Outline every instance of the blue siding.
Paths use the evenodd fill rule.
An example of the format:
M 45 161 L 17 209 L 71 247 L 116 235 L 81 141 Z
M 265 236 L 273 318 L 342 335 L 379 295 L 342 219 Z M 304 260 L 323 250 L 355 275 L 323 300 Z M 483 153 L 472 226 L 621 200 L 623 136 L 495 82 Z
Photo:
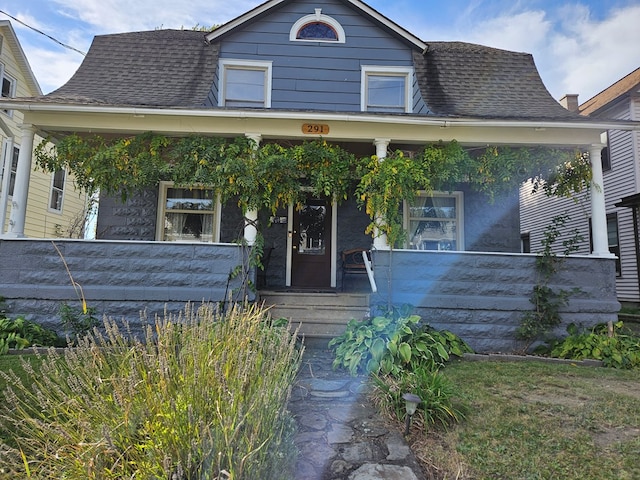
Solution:
M 303 0 L 285 5 L 265 17 L 245 26 L 221 40 L 220 49 L 220 58 L 272 61 L 272 109 L 299 109 L 339 111 L 360 111 L 361 65 L 388 66 L 413 66 L 411 47 L 380 26 L 338 0 L 322 2 Z M 288 40 L 291 26 L 300 18 L 314 13 L 314 9 L 322 6 L 322 14 L 330 16 L 340 23 L 345 31 L 346 43 L 294 42 Z M 412 112 L 420 114 L 429 113 L 414 80 Z M 218 102 L 218 76 L 215 77 L 209 98 L 210 106 L 216 106 Z

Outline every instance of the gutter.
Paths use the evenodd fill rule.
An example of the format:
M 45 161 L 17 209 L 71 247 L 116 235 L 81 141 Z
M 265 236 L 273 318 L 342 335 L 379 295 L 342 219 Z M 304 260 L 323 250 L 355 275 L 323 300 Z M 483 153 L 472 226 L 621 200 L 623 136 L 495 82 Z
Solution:
M 423 117 L 396 115 L 382 115 L 311 112 L 270 111 L 255 110 L 186 109 L 130 107 L 35 103 L 3 101 L 2 108 L 33 112 L 120 114 L 131 115 L 141 117 L 148 116 L 174 116 L 249 119 L 309 120 L 347 122 L 435 126 L 444 128 L 467 127 L 508 128 L 560 129 L 609 130 L 640 131 L 640 122 L 611 120 L 594 122 L 590 121 L 515 120 L 472 118 L 456 118 L 427 116 Z

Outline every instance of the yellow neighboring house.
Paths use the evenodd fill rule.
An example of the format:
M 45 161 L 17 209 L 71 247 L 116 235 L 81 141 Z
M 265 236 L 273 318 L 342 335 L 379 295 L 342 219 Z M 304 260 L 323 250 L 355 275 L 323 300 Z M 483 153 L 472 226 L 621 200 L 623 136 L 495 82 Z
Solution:
M 50 174 L 36 168 L 34 155 L 27 203 L 24 236 L 38 238 L 66 237 L 71 238 L 83 238 L 87 204 L 87 195 L 75 189 L 73 179 L 63 170 Z M 40 96 L 42 93 L 10 21 L 0 19 L 0 66 L 1 94 L 3 98 Z M 19 153 L 22 139 L 20 126 L 23 122 L 23 113 L 19 111 L 0 109 L 0 137 L 2 144 L 0 173 L 0 236 L 11 236 L 10 214 L 12 206 L 12 198 Z M 33 143 L 35 147 L 43 140 L 37 134 Z

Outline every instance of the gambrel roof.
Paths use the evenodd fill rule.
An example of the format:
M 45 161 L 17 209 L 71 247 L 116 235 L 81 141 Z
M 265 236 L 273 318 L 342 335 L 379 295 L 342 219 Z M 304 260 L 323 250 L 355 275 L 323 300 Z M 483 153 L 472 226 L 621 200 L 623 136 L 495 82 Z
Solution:
M 277 8 L 292 3 L 292 0 L 270 0 L 209 33 L 187 30 L 159 30 L 96 36 L 84 61 L 70 80 L 62 87 L 47 95 L 27 100 L 29 102 L 153 108 L 214 109 L 210 96 L 215 84 L 221 43 L 232 34 L 266 17 Z M 428 113 L 422 112 L 419 116 L 483 119 L 574 121 L 583 122 L 585 118 L 563 108 L 548 92 L 541 79 L 531 55 L 460 42 L 424 42 L 359 0 L 338 0 L 407 46 L 412 53 L 417 82 Z M 355 110 L 349 114 L 363 113 Z
M 84 61 L 70 80 L 63 86 L 42 98 L 48 101 L 61 101 L 88 104 L 93 104 L 180 107 L 197 107 L 202 105 L 210 89 L 217 66 L 217 47 L 206 44 L 203 32 L 184 30 L 155 30 L 147 31 L 96 36 Z
M 438 115 L 449 116 L 492 118 L 562 119 L 575 118 L 576 114 L 562 107 L 550 94 L 542 82 L 534 62 L 532 55 L 497 49 L 474 44 L 459 42 L 429 42 L 425 54 L 414 54 L 414 62 L 416 73 L 422 94 L 431 111 Z
M 217 43 L 207 44 L 202 32 L 183 30 L 155 30 L 149 31 L 96 36 L 86 58 L 76 73 L 64 86 L 45 96 L 40 100 L 90 104 L 194 108 L 203 106 L 210 90 L 217 67 L 218 53 Z M 531 55 L 460 42 L 428 42 L 425 54 L 414 51 L 414 61 L 418 82 L 425 101 L 433 114 L 443 116 L 491 118 L 517 118 L 564 119 L 577 117 L 553 99 L 542 83 Z

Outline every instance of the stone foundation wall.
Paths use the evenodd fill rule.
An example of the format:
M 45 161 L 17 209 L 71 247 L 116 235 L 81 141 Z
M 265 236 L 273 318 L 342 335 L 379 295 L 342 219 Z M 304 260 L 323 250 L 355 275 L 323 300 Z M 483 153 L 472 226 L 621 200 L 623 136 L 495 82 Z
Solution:
M 150 319 L 166 310 L 174 313 L 182 310 L 187 302 L 219 302 L 229 297 L 229 290 L 239 287 L 237 281 L 229 282 L 229 272 L 241 263 L 243 251 L 238 245 L 147 242 L 55 240 L 55 244 L 49 240 L 21 239 L 0 240 L 0 295 L 6 299 L 9 316 L 23 315 L 48 327 L 60 330 L 59 309 L 63 303 L 79 307 L 81 303 L 55 246 L 60 250 L 76 283 L 81 287 L 88 306 L 96 308 L 98 317 L 106 315 L 118 320 L 123 318 L 137 324 L 143 310 Z
M 395 305 L 411 304 L 424 321 L 436 328 L 450 330 L 463 338 L 478 352 L 512 352 L 521 349 L 523 344 L 515 340 L 515 331 L 521 321 L 524 312 L 532 310 L 533 306 L 529 299 L 536 280 L 535 255 L 458 252 L 437 252 L 398 250 L 390 253 L 386 251 L 374 251 L 375 276 L 379 292 L 372 296 L 372 304 L 391 302 Z M 550 286 L 554 291 L 580 289 L 577 293 L 571 295 L 569 303 L 562 311 L 563 324 L 556 333 L 564 335 L 566 326 L 571 322 L 588 326 L 616 319 L 620 306 L 616 298 L 614 259 L 575 256 L 566 258 L 560 271 L 555 276 Z M 393 266 L 389 282 L 389 264 Z

